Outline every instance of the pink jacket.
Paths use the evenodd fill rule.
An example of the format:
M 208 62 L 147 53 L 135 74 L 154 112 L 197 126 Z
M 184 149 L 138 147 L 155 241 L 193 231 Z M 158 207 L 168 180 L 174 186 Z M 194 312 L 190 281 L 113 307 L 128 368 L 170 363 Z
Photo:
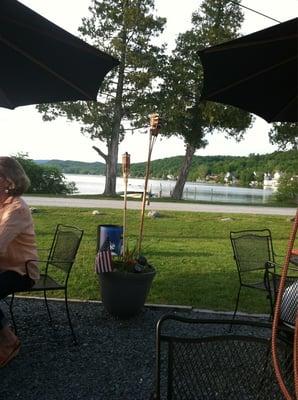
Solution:
M 26 260 L 37 260 L 37 249 L 36 245 L 34 227 L 30 209 L 21 197 L 14 197 L 10 196 L 3 204 L 0 204 L 0 272 L 3 271 L 10 270 L 15 271 L 23 275 L 26 274 Z M 37 261 L 28 262 L 28 274 L 35 281 L 39 279 L 39 272 L 37 264 Z

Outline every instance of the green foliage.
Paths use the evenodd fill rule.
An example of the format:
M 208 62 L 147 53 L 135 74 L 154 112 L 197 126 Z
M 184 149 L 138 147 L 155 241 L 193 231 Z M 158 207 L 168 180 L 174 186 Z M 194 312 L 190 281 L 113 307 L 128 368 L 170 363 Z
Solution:
M 86 162 L 67 160 L 58 160 L 54 159 L 52 160 L 35 160 L 36 163 L 49 167 L 57 168 L 66 174 L 80 174 L 101 175 L 105 175 L 105 164 L 98 162 Z
M 197 148 L 204 147 L 207 143 L 205 138 L 206 134 L 215 130 L 224 132 L 228 135 L 234 136 L 239 138 L 250 125 L 251 121 L 251 115 L 235 108 L 213 103 L 203 103 L 200 99 L 201 90 L 203 83 L 203 72 L 198 53 L 198 49 L 219 43 L 236 37 L 243 18 L 240 7 L 224 0 L 204 0 L 197 12 L 193 13 L 192 20 L 192 27 L 189 31 L 179 34 L 176 44 L 176 48 L 168 59 L 163 69 L 163 82 L 160 87 L 160 106 L 164 120 L 162 132 L 167 135 L 175 134 L 183 137 L 185 142 Z
M 239 181 L 240 185 L 244 186 L 248 186 L 250 182 L 255 180 L 255 178 L 254 173 L 252 169 L 245 169 L 240 171 L 238 177 L 239 175 Z
M 113 262 L 114 270 L 117 270 L 121 272 L 130 273 L 143 273 L 148 272 L 154 270 L 147 260 L 147 258 L 138 254 L 137 242 L 131 249 L 128 244 L 126 247 L 126 250 L 123 255 L 118 256 L 114 257 Z
M 232 311 L 234 307 L 238 288 L 238 278 L 229 238 L 229 232 L 247 229 L 261 229 L 268 228 L 272 231 L 274 248 L 275 252 L 283 256 L 276 261 L 282 262 L 287 248 L 287 244 L 292 225 L 288 218 L 283 216 L 244 214 L 233 214 L 163 211 L 160 218 L 152 219 L 146 217 L 143 243 L 146 256 L 158 271 L 150 291 L 148 299 L 148 303 L 188 305 L 197 308 Z M 99 299 L 98 279 L 94 269 L 94 265 L 97 243 L 97 226 L 101 224 L 122 224 L 123 218 L 123 212 L 119 209 L 100 209 L 100 215 L 92 216 L 92 209 L 45 207 L 38 207 L 38 212 L 33 214 L 39 248 L 48 248 L 53 236 L 55 225 L 59 223 L 78 226 L 84 230 L 84 234 L 77 260 L 72 271 L 69 283 L 69 297 L 81 299 Z M 247 290 L 241 299 L 240 309 L 244 311 L 265 313 L 269 311 L 268 301 L 263 294 L 258 295 L 255 291 Z M 140 212 L 136 210 L 128 210 L 129 232 L 129 238 L 134 244 L 138 236 Z
M 285 174 L 279 179 L 279 183 L 276 195 L 275 196 L 277 201 L 280 202 L 286 202 L 297 206 L 298 204 L 298 175 L 294 176 L 292 176 L 289 174 Z
M 195 180 L 199 179 L 200 180 L 205 180 L 207 175 L 211 173 L 210 169 L 209 168 L 206 164 L 202 163 L 197 166 L 197 168 L 193 168 L 193 172 L 189 174 L 189 179 L 194 181 Z
M 31 182 L 31 184 L 26 193 L 47 194 L 71 194 L 77 191 L 74 182 L 66 182 L 65 178 L 61 171 L 58 168 L 45 165 L 39 165 L 35 163 L 32 159 L 29 159 L 27 154 L 17 154 L 15 157 L 20 163 L 23 167 L 25 171 Z
M 232 173 L 236 177 L 241 179 L 245 185 L 249 182 L 249 177 L 262 183 L 264 173 L 268 172 L 272 173 L 279 171 L 294 175 L 298 174 L 298 150 L 291 150 L 284 152 L 275 152 L 271 154 L 260 155 L 258 154 L 250 154 L 249 157 L 227 156 L 194 156 L 192 160 L 189 176 L 189 180 L 202 179 L 206 172 L 212 175 L 223 175 L 228 172 Z M 175 178 L 179 173 L 180 168 L 183 161 L 183 156 L 174 157 L 151 161 L 151 176 L 161 179 L 168 175 L 173 175 Z M 137 163 L 131 165 L 131 177 L 144 176 L 145 167 L 145 163 Z M 255 171 L 256 175 L 252 175 Z
M 287 148 L 292 148 L 298 150 L 298 123 L 273 123 L 273 126 L 269 133 L 270 142 L 278 145 L 280 149 L 284 150 Z

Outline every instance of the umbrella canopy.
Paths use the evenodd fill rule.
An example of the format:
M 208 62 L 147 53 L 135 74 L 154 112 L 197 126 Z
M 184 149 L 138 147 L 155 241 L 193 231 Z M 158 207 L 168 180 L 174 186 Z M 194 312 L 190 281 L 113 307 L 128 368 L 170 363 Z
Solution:
M 12 109 L 18 106 L 33 104 L 64 101 L 87 100 L 95 100 L 100 86 L 106 74 L 119 63 L 115 58 L 98 50 L 64 30 L 15 0 L 0 0 L 0 7 L 0 106 Z
M 208 100 L 235 106 L 258 115 L 270 122 L 298 122 L 297 87 L 298 70 L 297 65 L 298 41 L 298 17 L 280 24 L 228 42 L 201 50 L 199 54 L 204 69 L 204 86 L 202 92 L 202 98 Z

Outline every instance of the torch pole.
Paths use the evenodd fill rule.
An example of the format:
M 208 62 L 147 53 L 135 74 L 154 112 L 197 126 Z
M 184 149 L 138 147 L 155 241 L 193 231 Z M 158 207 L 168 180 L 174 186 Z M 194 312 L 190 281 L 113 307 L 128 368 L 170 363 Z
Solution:
M 152 150 L 158 134 L 160 127 L 160 119 L 159 114 L 155 113 L 150 115 L 150 119 L 149 140 L 149 144 L 148 157 L 145 176 L 144 189 L 142 200 L 141 216 L 139 236 L 138 243 L 138 255 L 140 256 L 141 252 L 141 248 L 143 236 L 144 218 L 145 212 L 145 208 L 147 193 L 148 182 L 150 171 L 150 165 Z
M 142 200 L 141 215 L 140 227 L 138 245 L 138 255 L 142 254 L 141 253 L 141 247 L 143 236 L 144 218 L 145 212 L 145 208 L 147 193 L 148 182 L 150 170 L 150 163 L 153 144 L 153 141 L 151 129 L 150 128 L 149 139 L 149 144 L 148 157 L 145 176 L 144 188 Z
M 123 154 L 122 159 L 122 168 L 124 183 L 124 203 L 123 222 L 123 257 L 125 258 L 127 247 L 127 192 L 128 180 L 130 165 L 130 156 L 127 152 Z

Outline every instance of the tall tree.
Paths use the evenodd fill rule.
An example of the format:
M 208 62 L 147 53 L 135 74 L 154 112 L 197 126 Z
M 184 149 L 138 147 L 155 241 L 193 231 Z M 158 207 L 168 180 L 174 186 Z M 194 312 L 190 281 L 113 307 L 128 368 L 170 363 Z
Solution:
M 273 125 L 269 132 L 269 137 L 271 144 L 278 144 L 279 149 L 284 150 L 290 148 L 298 150 L 298 123 L 273 123 Z
M 158 103 L 164 118 L 164 124 L 163 131 L 165 135 L 176 134 L 184 139 L 186 151 L 172 197 L 178 199 L 182 197 L 184 186 L 191 166 L 192 160 L 196 150 L 205 147 L 207 143 L 206 134 L 221 131 L 240 140 L 246 129 L 250 126 L 252 119 L 250 114 L 235 108 L 214 103 L 201 101 L 200 97 L 203 80 L 203 72 L 197 49 L 202 48 L 235 38 L 243 20 L 243 16 L 238 5 L 225 0 L 204 0 L 199 10 L 192 15 L 192 29 L 179 35 L 176 42 L 176 46 L 163 71 L 163 82 L 160 86 L 160 92 L 156 94 Z
M 82 19 L 82 25 L 79 29 L 84 39 L 96 47 L 117 57 L 120 61 L 120 65 L 109 74 L 102 85 L 98 102 L 83 102 L 40 105 L 36 108 L 43 114 L 43 120 L 52 120 L 62 115 L 71 121 L 75 120 L 81 123 L 81 132 L 92 139 L 105 143 L 107 148 L 106 153 L 97 145 L 91 146 L 106 163 L 106 179 L 104 195 L 115 195 L 116 191 L 117 164 L 119 143 L 123 140 L 125 133 L 125 127 L 131 126 L 126 121 L 135 126 L 140 126 L 149 112 L 144 107 L 145 98 L 151 91 L 154 80 L 159 74 L 158 70 L 162 60 L 164 47 L 155 45 L 152 39 L 162 33 L 165 19 L 154 16 L 154 0 L 92 0 L 89 9 L 91 16 Z

